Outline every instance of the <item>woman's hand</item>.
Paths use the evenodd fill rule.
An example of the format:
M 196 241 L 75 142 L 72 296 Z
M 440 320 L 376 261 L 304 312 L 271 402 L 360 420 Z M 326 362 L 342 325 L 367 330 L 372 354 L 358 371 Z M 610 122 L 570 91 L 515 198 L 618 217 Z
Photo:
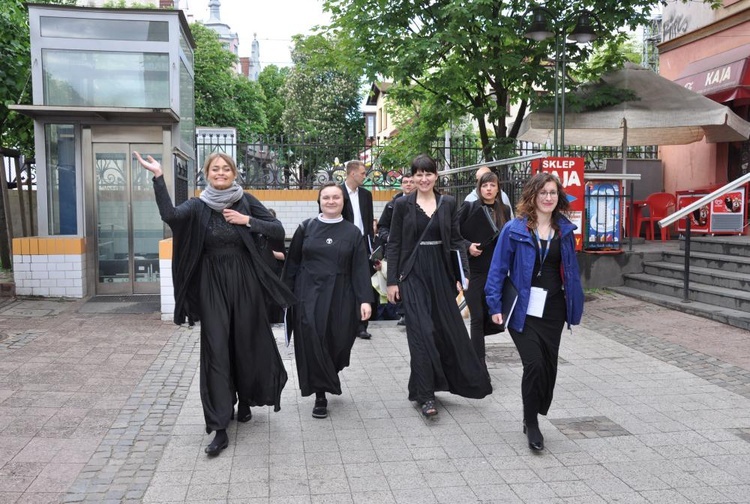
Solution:
M 134 154 L 139 163 L 147 170 L 151 172 L 156 179 L 164 174 L 163 173 L 160 163 L 157 161 L 150 155 L 147 156 L 147 160 L 144 160 L 139 153 L 134 151 Z
M 401 300 L 400 295 L 399 286 L 395 285 L 390 285 L 392 286 L 387 286 L 387 297 L 389 302 L 394 304 Z
M 503 320 L 502 313 L 498 313 L 496 314 L 492 314 L 491 316 L 492 322 L 498 325 L 502 325 L 503 324 Z
M 222 213 L 225 219 L 228 223 L 247 226 L 251 220 L 250 216 L 243 214 L 234 210 L 228 209 L 223 209 Z
M 479 243 L 473 243 L 469 246 L 468 250 L 469 254 L 474 257 L 478 257 L 482 254 L 482 250 L 477 247 L 481 244 Z
M 364 321 L 369 319 L 372 313 L 372 309 L 370 304 L 368 303 L 362 303 L 360 309 L 361 320 Z

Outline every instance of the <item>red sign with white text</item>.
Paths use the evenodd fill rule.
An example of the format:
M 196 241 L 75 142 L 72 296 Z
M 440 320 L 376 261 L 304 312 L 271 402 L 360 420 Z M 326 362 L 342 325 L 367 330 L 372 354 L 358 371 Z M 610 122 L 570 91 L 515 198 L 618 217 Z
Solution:
M 583 244 L 582 236 L 584 204 L 584 183 L 583 185 L 585 161 L 583 157 L 549 157 L 530 161 L 533 174 L 540 172 L 551 173 L 559 179 L 568 197 L 570 208 L 569 218 L 577 227 L 575 235 L 576 250 L 582 250 Z

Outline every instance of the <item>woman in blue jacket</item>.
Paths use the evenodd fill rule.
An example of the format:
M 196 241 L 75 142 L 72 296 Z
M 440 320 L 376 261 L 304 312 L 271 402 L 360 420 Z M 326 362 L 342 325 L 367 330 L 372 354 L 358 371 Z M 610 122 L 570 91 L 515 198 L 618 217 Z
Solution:
M 574 226 L 564 214 L 570 209 L 568 199 L 558 178 L 549 173 L 540 173 L 533 176 L 524 187 L 517 209 L 517 217 L 503 228 L 494 252 L 485 288 L 488 306 L 493 322 L 500 324 L 505 323 L 523 362 L 522 393 L 524 409 L 523 431 L 527 434 L 529 446 L 532 450 L 542 450 L 544 446 L 538 423 L 538 414 L 546 415 L 551 403 L 556 378 L 559 346 L 564 325 L 576 325 L 580 323 L 583 309 L 583 293 L 575 251 Z M 518 293 L 517 303 L 509 321 L 502 320 L 502 297 L 504 281 L 512 281 Z

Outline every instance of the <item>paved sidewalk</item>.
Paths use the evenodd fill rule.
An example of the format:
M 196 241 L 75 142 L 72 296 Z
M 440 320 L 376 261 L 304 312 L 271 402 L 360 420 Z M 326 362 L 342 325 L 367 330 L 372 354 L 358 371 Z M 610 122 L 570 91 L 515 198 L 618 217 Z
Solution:
M 599 292 L 587 303 L 583 325 L 563 334 L 557 392 L 549 416 L 540 423 L 547 449 L 539 455 L 529 451 L 521 431 L 520 362 L 509 337 L 501 334 L 487 338 L 494 393 L 484 400 L 469 400 L 439 392 L 439 416 L 427 422 L 407 399 L 408 352 L 403 329 L 390 322 L 372 322 L 373 339 L 356 341 L 351 366 L 342 373 L 343 395 L 329 399 L 329 419 L 311 418 L 312 398 L 300 398 L 290 349 L 281 348 L 290 377 L 278 414 L 267 408 L 254 408 L 251 422 L 231 425 L 229 448 L 212 460 L 202 452 L 211 437 L 204 434 L 198 389 L 198 331 L 158 320 L 158 315 L 80 314 L 81 302 L 22 301 L 0 306 L 0 502 L 162 502 L 385 503 L 389 502 L 702 503 L 750 502 L 750 338 L 747 332 L 607 292 Z

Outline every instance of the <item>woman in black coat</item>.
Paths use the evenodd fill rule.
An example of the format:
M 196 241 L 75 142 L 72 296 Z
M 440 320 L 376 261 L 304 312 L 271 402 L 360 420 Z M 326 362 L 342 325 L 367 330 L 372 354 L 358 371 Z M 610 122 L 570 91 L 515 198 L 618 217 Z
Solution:
M 317 395 L 311 415 L 315 418 L 326 418 L 328 414 L 326 393 L 342 394 L 338 372 L 349 365 L 351 352 L 360 322 L 369 319 L 371 312 L 372 290 L 365 245 L 358 227 L 343 219 L 344 189 L 332 182 L 321 187 L 319 194 L 320 215 L 299 226 L 293 237 L 282 277 L 299 299 L 288 322 L 293 329 L 295 358 L 300 389 L 303 396 Z
M 468 274 L 468 263 L 463 239 L 460 234 L 456 201 L 452 196 L 439 194 L 434 189 L 437 178 L 437 167 L 435 161 L 427 155 L 419 155 L 412 161 L 411 172 L 417 187 L 416 191 L 395 201 L 387 251 L 388 263 L 388 300 L 392 303 L 402 301 L 405 314 L 407 339 L 410 352 L 409 400 L 419 402 L 424 417 L 432 417 L 438 413 L 435 404 L 435 391 L 446 390 L 464 397 L 481 398 L 491 393 L 492 389 L 487 374 L 472 347 L 456 301 L 456 279 L 451 264 L 452 249 L 461 256 L 465 275 Z
M 235 181 L 237 169 L 233 159 L 224 153 L 213 153 L 205 160 L 204 171 L 208 185 L 199 198 L 193 198 L 174 208 L 167 190 L 160 164 L 149 155 L 146 161 L 136 152 L 139 164 L 152 173 L 156 200 L 162 220 L 173 230 L 173 275 L 175 302 L 174 319 L 176 324 L 201 322 L 200 390 L 207 433 L 217 432 L 205 451 L 210 456 L 215 456 L 228 446 L 227 426 L 234 415 L 234 402 L 239 399 L 237 414 L 238 421 L 246 422 L 251 419 L 251 406 L 268 405 L 279 411 L 281 392 L 287 380 L 287 375 L 268 320 L 265 299 L 271 297 L 279 306 L 294 303 L 294 296 L 270 269 L 261 256 L 254 238 L 261 234 L 271 239 L 283 238 L 284 228 L 256 198 L 244 192 Z
M 477 200 L 464 203 L 460 211 L 460 228 L 468 252 L 470 275 L 468 289 L 464 292 L 471 318 L 470 325 L 471 340 L 478 357 L 486 367 L 485 336 L 487 328 L 493 325 L 488 310 L 484 288 L 500 229 L 511 219 L 510 208 L 504 204 L 499 196 L 499 179 L 495 173 L 489 172 L 482 175 L 478 181 L 476 191 L 479 196 Z M 501 329 L 495 326 L 494 333 Z

